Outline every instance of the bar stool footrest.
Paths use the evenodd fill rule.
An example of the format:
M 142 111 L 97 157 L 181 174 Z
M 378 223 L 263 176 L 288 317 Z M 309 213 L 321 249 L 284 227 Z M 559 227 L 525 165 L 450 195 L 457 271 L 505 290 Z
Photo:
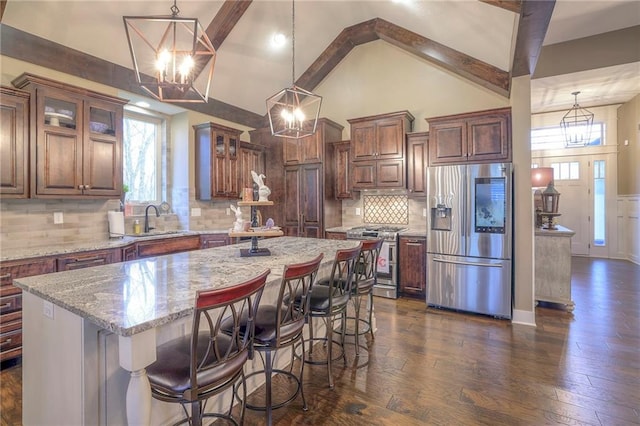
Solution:
M 272 369 L 272 384 L 276 374 L 282 374 L 290 378 L 295 382 L 296 388 L 287 398 L 287 399 L 281 402 L 274 403 L 272 402 L 271 409 L 276 409 L 281 408 L 289 404 L 295 400 L 300 393 L 301 389 L 301 382 L 299 378 L 292 372 L 280 369 Z M 253 405 L 247 402 L 245 404 L 246 408 L 256 411 L 266 411 L 266 406 Z M 247 380 L 251 377 L 260 374 L 264 375 L 266 370 L 258 370 L 246 375 Z M 234 389 L 235 394 L 236 389 Z M 273 398 L 273 392 L 272 395 Z
M 371 327 L 371 326 L 368 320 L 362 318 L 358 318 L 358 320 L 361 323 L 366 325 L 366 327 L 358 332 L 358 335 L 361 336 L 370 333 Z M 355 336 L 355 332 L 353 331 L 349 331 L 348 327 L 347 326 L 347 331 L 345 331 L 345 336 Z M 336 328 L 338 329 L 334 329 L 334 333 L 341 334 L 341 332 L 340 328 Z M 346 321 L 353 320 L 357 319 L 354 317 L 346 317 Z

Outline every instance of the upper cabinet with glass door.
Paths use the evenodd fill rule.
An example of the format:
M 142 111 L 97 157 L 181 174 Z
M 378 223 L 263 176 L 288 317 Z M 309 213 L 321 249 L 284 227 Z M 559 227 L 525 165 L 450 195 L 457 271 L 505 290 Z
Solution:
M 35 172 L 35 181 L 30 182 L 30 196 L 36 198 L 120 198 L 122 191 L 122 131 L 123 109 L 126 100 L 110 96 L 25 73 L 14 80 L 12 85 L 31 92 L 31 138 L 30 142 L 32 153 L 30 166 Z

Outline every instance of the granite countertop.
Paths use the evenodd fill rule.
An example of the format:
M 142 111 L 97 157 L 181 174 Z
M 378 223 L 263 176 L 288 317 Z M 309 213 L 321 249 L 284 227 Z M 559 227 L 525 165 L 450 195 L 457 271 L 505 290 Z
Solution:
M 538 228 L 535 229 L 535 236 L 555 236 L 570 237 L 575 235 L 575 231 L 565 227 L 559 225 L 555 225 L 557 229 L 553 230 Z
M 93 267 L 79 270 L 59 272 L 14 280 L 14 284 L 24 290 L 93 322 L 100 327 L 122 336 L 130 336 L 192 314 L 196 290 L 227 287 L 245 281 L 270 267 L 271 271 L 266 286 L 280 282 L 284 265 L 314 259 L 321 251 L 325 255 L 321 266 L 328 268 L 332 263 L 337 249 L 354 247 L 359 241 L 322 240 L 294 237 L 280 237 L 260 241 L 260 248 L 270 248 L 272 256 L 240 257 L 240 248 L 250 248 L 250 242 Z
M 139 236 L 127 235 L 121 238 L 117 238 L 106 240 L 98 240 L 89 242 L 75 243 L 71 243 L 59 245 L 21 249 L 3 250 L 0 254 L 0 261 L 6 261 L 65 254 L 94 250 L 109 249 L 124 247 L 136 242 L 167 238 L 172 238 L 190 235 L 213 234 L 226 234 L 230 231 L 227 229 L 191 231 L 184 230 L 152 232 L 143 236 Z

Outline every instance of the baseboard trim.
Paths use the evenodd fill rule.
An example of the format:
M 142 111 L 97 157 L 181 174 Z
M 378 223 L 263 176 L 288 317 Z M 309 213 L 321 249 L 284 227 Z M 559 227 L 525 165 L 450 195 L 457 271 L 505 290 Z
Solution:
M 536 327 L 535 315 L 535 311 L 531 311 L 515 310 L 514 308 L 513 313 L 512 323 L 517 324 L 529 326 Z

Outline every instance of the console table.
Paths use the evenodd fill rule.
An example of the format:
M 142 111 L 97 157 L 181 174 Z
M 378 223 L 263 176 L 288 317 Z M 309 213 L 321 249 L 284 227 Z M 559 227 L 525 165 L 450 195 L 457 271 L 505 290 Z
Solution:
M 557 226 L 555 230 L 536 228 L 535 233 L 535 300 L 561 304 L 566 306 L 567 311 L 572 312 L 575 306 L 571 298 L 571 238 L 576 232 L 562 226 Z

